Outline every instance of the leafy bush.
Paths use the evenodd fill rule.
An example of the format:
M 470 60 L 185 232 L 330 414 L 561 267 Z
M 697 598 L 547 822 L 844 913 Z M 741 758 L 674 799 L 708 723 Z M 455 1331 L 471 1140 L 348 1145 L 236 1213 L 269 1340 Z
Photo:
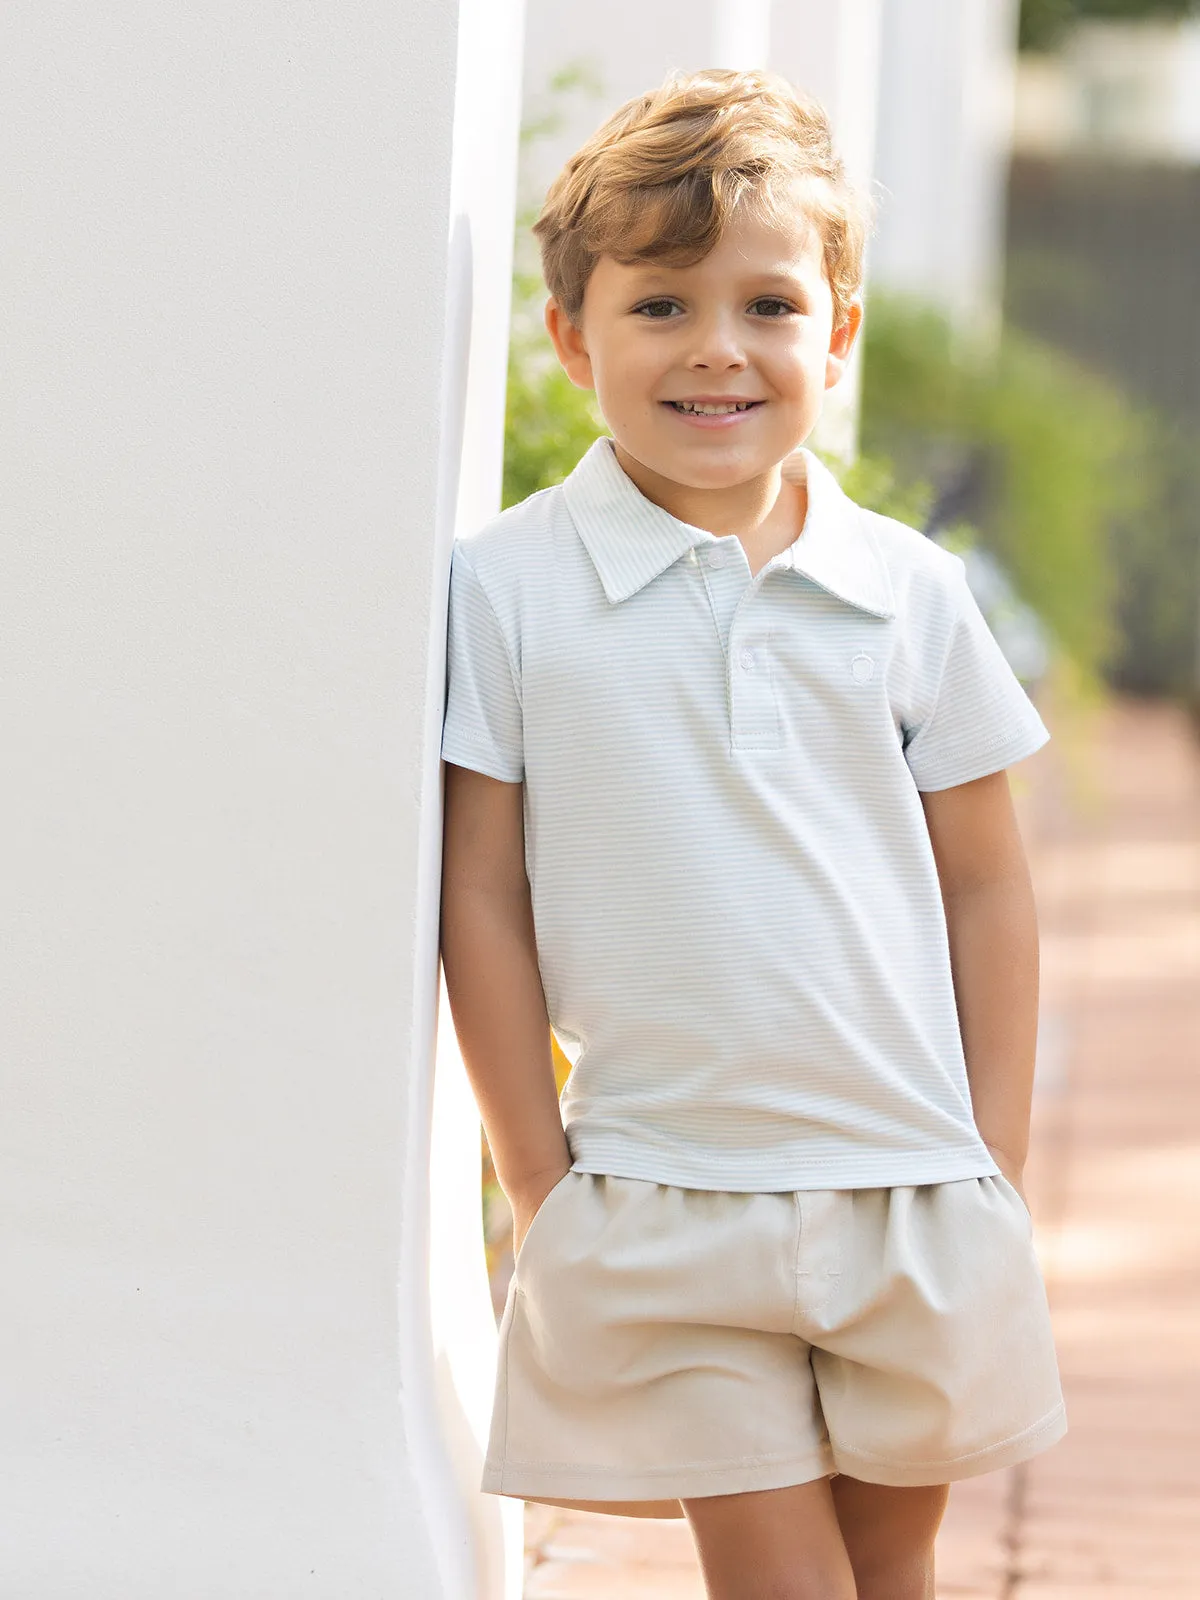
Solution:
M 506 509 L 539 490 L 563 481 L 590 445 L 606 428 L 591 393 L 576 388 L 558 365 L 543 326 L 542 313 L 546 293 L 531 229 L 540 209 L 540 198 L 530 194 L 528 179 L 524 177 L 516 222 L 505 426 L 502 504 Z M 598 97 L 602 87 L 588 61 L 573 61 L 554 74 L 532 117 L 521 127 L 521 145 L 524 151 L 560 127 L 568 99 L 573 96 Z
M 1006 329 L 996 349 L 973 349 L 956 339 L 944 321 L 926 307 L 873 297 L 867 322 L 862 427 L 863 449 L 895 460 L 900 478 L 929 480 L 941 491 L 930 516 L 935 527 L 966 520 L 978 529 L 981 542 L 1005 563 L 1024 599 L 1036 608 L 1082 673 L 1093 682 L 1122 654 L 1117 589 L 1129 549 L 1153 527 L 1166 490 L 1158 446 L 1159 418 L 1068 356 L 1031 337 Z
M 502 496 L 505 508 L 517 503 L 533 493 L 562 481 L 596 438 L 607 431 L 591 394 L 575 387 L 549 353 L 547 337 L 514 330 L 509 359 Z

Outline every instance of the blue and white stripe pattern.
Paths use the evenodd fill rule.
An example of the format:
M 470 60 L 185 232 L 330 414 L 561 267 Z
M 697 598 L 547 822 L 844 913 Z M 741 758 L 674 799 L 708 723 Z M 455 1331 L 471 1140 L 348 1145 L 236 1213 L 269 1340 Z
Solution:
M 971 600 L 961 561 L 911 529 L 856 507 L 811 453 L 801 452 L 810 506 L 800 538 L 753 577 L 740 542 L 685 525 L 639 494 L 603 438 L 562 486 L 535 495 L 456 547 L 452 576 L 445 760 L 525 787 L 526 847 L 542 977 L 552 1024 L 575 1064 L 562 1101 L 575 1168 L 696 1188 L 745 1191 L 861 1187 L 939 1182 L 996 1172 L 972 1122 L 938 881 L 918 791 L 947 788 L 1004 768 L 1039 748 L 1048 735 Z

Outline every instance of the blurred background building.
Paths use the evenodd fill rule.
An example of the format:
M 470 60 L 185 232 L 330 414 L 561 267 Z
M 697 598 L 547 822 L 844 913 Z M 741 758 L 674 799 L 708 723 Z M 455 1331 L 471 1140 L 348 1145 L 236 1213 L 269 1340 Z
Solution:
M 1161 483 L 1151 531 L 1142 527 L 1116 548 L 1118 638 L 1109 664 L 1112 681 L 1133 691 L 1195 693 L 1200 677 L 1200 609 L 1197 550 L 1200 545 L 1200 476 L 1195 468 L 1200 425 L 1200 17 L 1164 18 L 1152 7 L 1127 7 L 1152 13 L 1142 18 L 1086 18 L 1070 28 L 1053 30 L 1019 58 L 1006 238 L 1005 315 L 1010 321 L 1104 374 L 1144 412 L 1153 436 L 1149 456 Z
M 1021 56 L 1017 71 L 1013 143 L 1018 155 L 1057 157 L 1072 154 L 1174 164 L 1200 164 L 1200 20 L 1168 20 L 1151 15 L 1140 20 L 1086 19 L 1067 32 L 1055 49 L 1028 50 Z

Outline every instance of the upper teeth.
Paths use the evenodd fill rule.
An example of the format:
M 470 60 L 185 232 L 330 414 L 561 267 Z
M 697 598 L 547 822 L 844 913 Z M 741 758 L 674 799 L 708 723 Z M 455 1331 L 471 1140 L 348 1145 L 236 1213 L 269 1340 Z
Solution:
M 677 409 L 693 413 L 710 415 L 725 414 L 736 411 L 743 411 L 755 402 L 741 402 L 717 404 L 712 404 L 680 401 L 673 403 Z

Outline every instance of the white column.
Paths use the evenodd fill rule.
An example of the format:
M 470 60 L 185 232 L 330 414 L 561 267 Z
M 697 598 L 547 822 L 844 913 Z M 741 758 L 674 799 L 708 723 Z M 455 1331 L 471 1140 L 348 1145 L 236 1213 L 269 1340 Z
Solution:
M 602 27 L 590 7 L 557 0 L 526 0 L 528 21 L 525 44 L 525 96 L 527 115 L 539 115 L 546 108 L 548 86 L 555 72 L 572 63 L 586 64 L 598 88 L 595 94 L 575 93 L 558 100 L 559 126 L 538 140 L 523 156 L 527 187 L 537 202 L 563 163 L 621 103 L 659 85 L 670 70 L 694 71 L 713 65 L 746 65 L 743 8 L 748 8 L 752 32 L 761 36 L 769 0 L 605 0 Z M 734 51 L 743 59 L 715 61 L 713 51 Z
M 3 1283 L 0 1593 L 37 1600 L 232 1600 L 280 1596 L 494 1600 L 503 1567 L 446 1428 L 468 1385 L 430 1335 L 426 1240 L 438 806 L 436 756 L 445 578 L 461 434 L 473 440 L 461 505 L 475 513 L 492 493 L 498 386 L 494 296 L 469 299 L 463 214 L 503 280 L 513 87 L 504 51 L 491 78 L 467 48 L 473 113 L 456 133 L 494 161 L 486 209 L 458 163 L 451 209 L 458 5 L 436 0 L 321 8 L 269 0 L 188 10 L 131 0 L 91 8 L 19 0 L 3 57 L 7 408 L 0 566 L 5 955 L 0 967 L 0 1279 Z
M 876 169 L 883 196 L 873 258 L 873 278 L 881 287 L 938 305 L 959 327 L 989 337 L 995 332 L 999 313 L 1004 193 L 1011 136 L 1018 0 L 965 0 L 950 6 L 942 0 L 885 0 Z
M 712 0 L 712 37 L 707 65 L 732 69 L 754 69 L 766 66 L 770 53 L 772 0 Z

